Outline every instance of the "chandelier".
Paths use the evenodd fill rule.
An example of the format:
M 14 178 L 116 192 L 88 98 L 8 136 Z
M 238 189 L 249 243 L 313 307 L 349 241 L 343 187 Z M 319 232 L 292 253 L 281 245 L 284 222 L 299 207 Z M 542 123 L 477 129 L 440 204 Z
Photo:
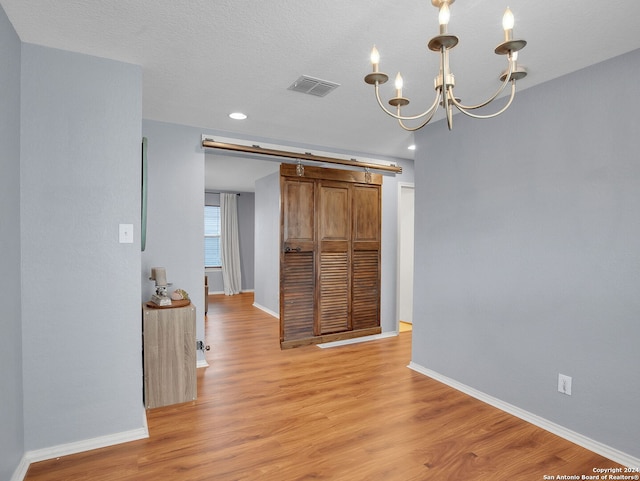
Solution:
M 476 105 L 463 105 L 460 100 L 454 96 L 455 79 L 449 64 L 449 51 L 458 44 L 458 37 L 448 33 L 447 28 L 450 16 L 449 6 L 456 0 L 431 0 L 432 5 L 439 9 L 439 19 L 440 29 L 439 34 L 431 39 L 428 44 L 428 48 L 432 51 L 440 53 L 440 70 L 434 81 L 436 95 L 432 105 L 423 113 L 411 116 L 405 116 L 401 114 L 401 108 L 409 104 L 409 99 L 402 96 L 403 80 L 399 72 L 395 80 L 396 96 L 387 101 L 391 106 L 396 108 L 396 114 L 384 106 L 380 97 L 379 86 L 389 80 L 388 75 L 379 71 L 380 57 L 375 45 L 371 53 L 372 72 L 365 76 L 364 80 L 367 84 L 374 85 L 376 98 L 379 105 L 387 114 L 398 120 L 400 126 L 407 131 L 415 131 L 423 127 L 431 121 L 440 106 L 444 109 L 449 130 L 453 129 L 453 110 L 454 106 L 461 112 L 471 117 L 480 119 L 493 118 L 506 111 L 515 97 L 516 81 L 523 78 L 527 75 L 526 68 L 517 65 L 518 51 L 526 46 L 526 40 L 513 40 L 514 16 L 508 7 L 503 16 L 504 41 L 495 48 L 495 54 L 507 56 L 507 69 L 500 74 L 499 79 L 502 83 L 494 95 L 484 102 Z M 505 106 L 497 112 L 485 115 L 472 112 L 486 106 L 498 97 L 511 82 L 511 94 Z M 423 122 L 415 127 L 407 126 L 404 121 L 420 120 Z

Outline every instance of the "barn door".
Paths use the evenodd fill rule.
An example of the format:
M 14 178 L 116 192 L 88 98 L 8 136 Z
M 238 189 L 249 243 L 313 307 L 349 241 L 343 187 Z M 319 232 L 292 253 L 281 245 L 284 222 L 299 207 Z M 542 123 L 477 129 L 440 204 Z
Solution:
M 280 265 L 280 333 L 282 348 L 380 333 L 380 265 L 381 191 L 382 176 L 378 174 L 312 167 L 297 170 L 295 165 L 282 164 L 281 169 L 281 242 Z

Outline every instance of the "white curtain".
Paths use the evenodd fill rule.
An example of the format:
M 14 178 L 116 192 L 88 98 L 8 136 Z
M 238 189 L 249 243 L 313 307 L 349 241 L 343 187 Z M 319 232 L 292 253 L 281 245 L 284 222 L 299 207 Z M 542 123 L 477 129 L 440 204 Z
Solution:
M 221 226 L 221 237 L 220 241 L 223 282 L 223 290 L 226 295 L 232 295 L 240 293 L 241 287 L 241 275 L 238 232 L 237 199 L 237 194 L 220 193 L 220 200 Z

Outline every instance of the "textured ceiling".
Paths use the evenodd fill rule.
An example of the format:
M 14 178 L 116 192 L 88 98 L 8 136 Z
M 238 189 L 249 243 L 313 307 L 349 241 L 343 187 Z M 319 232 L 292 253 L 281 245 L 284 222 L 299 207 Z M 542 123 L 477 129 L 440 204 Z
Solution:
M 379 110 L 370 87 L 362 79 L 370 71 L 369 52 L 375 43 L 381 54 L 381 70 L 393 77 L 399 69 L 405 79 L 405 96 L 411 98 L 415 114 L 432 102 L 434 77 L 438 67 L 437 56 L 425 48 L 429 38 L 437 33 L 437 11 L 428 0 L 329 0 L 319 1 L 279 0 L 269 1 L 229 0 L 0 0 L 1 4 L 22 41 L 138 64 L 143 68 L 143 118 L 158 120 L 260 137 L 399 158 L 413 158 L 407 148 L 413 138 Z M 468 103 L 480 103 L 498 87 L 497 76 L 504 68 L 504 58 L 494 55 L 493 48 L 502 41 L 501 18 L 507 4 L 516 16 L 515 37 L 529 41 L 518 61 L 529 69 L 529 75 L 517 84 L 520 90 L 640 47 L 640 0 L 458 0 L 452 5 L 449 31 L 460 37 L 460 43 L 452 52 L 451 67 L 456 76 L 456 95 Z M 325 97 L 315 97 L 287 89 L 302 74 L 339 83 L 340 87 Z M 227 114 L 240 110 L 250 117 L 244 121 L 230 120 Z M 382 95 L 390 97 L 393 89 L 390 81 Z M 615 89 L 615 72 L 612 72 L 612 94 Z

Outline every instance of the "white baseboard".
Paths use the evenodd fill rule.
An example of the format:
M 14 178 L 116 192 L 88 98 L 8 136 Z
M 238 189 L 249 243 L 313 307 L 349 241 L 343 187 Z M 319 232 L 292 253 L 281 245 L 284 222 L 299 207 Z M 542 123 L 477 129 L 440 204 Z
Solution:
M 209 365 L 206 359 L 199 359 L 196 364 L 196 368 L 204 368 L 209 367 Z
M 253 307 L 255 307 L 272 316 L 279 319 L 279 314 L 261 305 L 254 302 L 253 305 Z
M 142 439 L 149 438 L 148 429 L 142 428 L 85 440 L 51 447 L 27 452 L 26 457 L 30 463 L 46 460 L 77 453 Z
M 209 295 L 223 295 L 226 293 L 223 291 L 211 291 L 210 290 Z M 240 291 L 241 295 L 243 293 L 250 293 L 254 292 L 254 289 L 244 289 Z
M 415 363 L 411 362 L 408 366 L 412 370 L 443 383 L 455 389 L 537 426 L 600 455 L 629 468 L 636 468 L 640 466 L 640 459 L 601 443 L 527 411 L 461 383 Z
M 108 435 L 56 446 L 26 452 L 23 457 L 12 478 L 11 481 L 23 481 L 26 474 L 31 463 L 42 461 L 87 451 L 123 443 L 144 439 L 149 437 L 148 425 L 147 423 L 146 412 L 143 407 L 143 427 L 128 431 Z
M 12 477 L 11 477 L 10 481 L 23 481 L 27 473 L 30 463 L 28 459 L 26 453 L 22 458 L 18 466 L 14 472 Z
M 389 332 L 385 332 L 378 334 L 347 339 L 317 344 L 317 347 L 322 348 L 330 348 L 342 346 L 352 344 L 371 341 L 376 340 L 397 336 L 399 332 L 395 331 L 391 331 Z

